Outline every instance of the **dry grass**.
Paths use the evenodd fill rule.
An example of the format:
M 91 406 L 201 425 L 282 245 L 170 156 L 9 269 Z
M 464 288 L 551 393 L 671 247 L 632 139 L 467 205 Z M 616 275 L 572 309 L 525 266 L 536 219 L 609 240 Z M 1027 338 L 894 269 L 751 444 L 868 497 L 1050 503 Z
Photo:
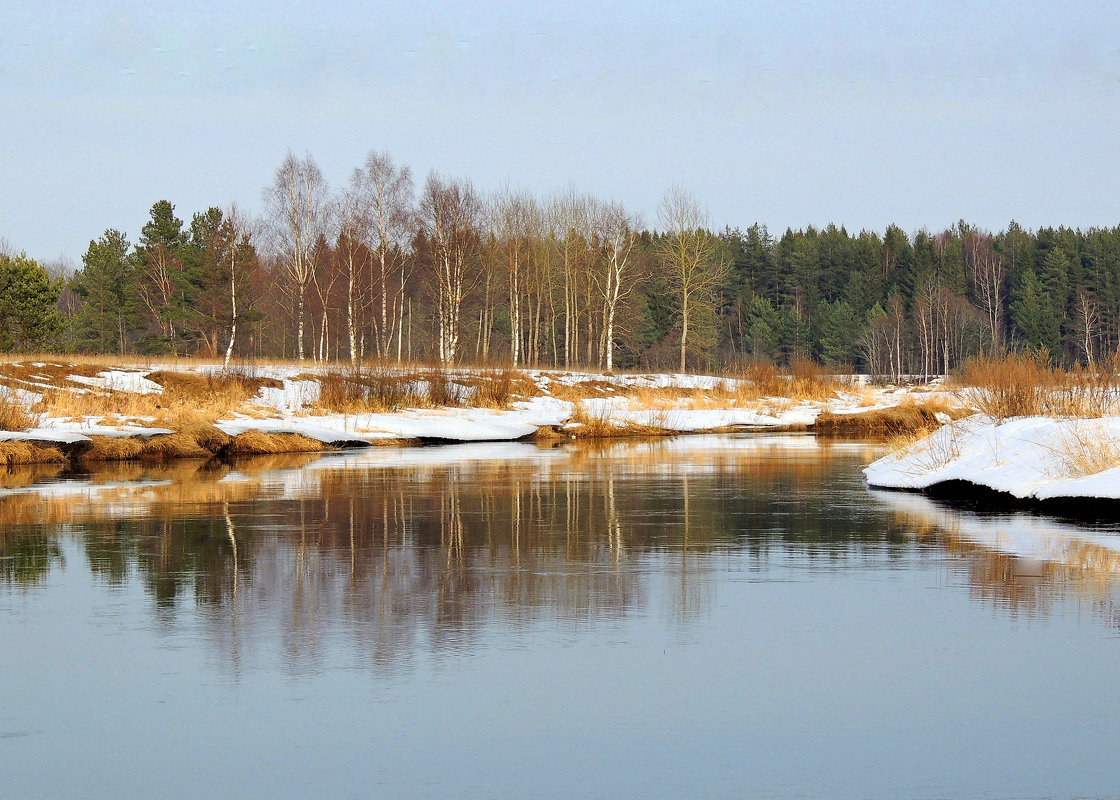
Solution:
M 369 370 L 358 368 L 343 372 L 329 372 L 323 375 L 307 377 L 318 381 L 320 386 L 319 409 L 340 413 L 377 413 L 390 412 L 418 404 L 421 397 L 414 391 L 412 384 L 404 380 L 400 375 L 384 370 Z
M 793 364 L 789 371 L 784 373 L 771 363 L 747 362 L 732 373 L 736 380 L 735 393 L 742 400 L 747 401 L 770 397 L 782 397 L 797 401 L 826 401 L 834 398 L 839 390 L 845 387 L 835 376 L 827 372 L 821 366 L 809 361 L 798 361 Z
M 305 453 L 329 451 L 337 449 L 298 434 L 280 433 L 266 433 L 255 430 L 249 430 L 234 437 L 227 448 L 228 455 L 247 455 L 293 453 Z
M 1065 370 L 1054 367 L 1050 362 L 1048 354 L 1043 353 L 1012 353 L 997 357 L 982 356 L 968 361 L 954 381 L 955 385 L 967 392 L 978 411 L 999 420 L 1022 416 L 1051 416 L 1061 418 L 1093 418 L 1115 413 L 1120 397 L 1120 365 L 1116 356 L 1091 368 L 1081 367 Z
M 283 388 L 283 382 L 277 379 L 251 376 L 237 372 L 221 373 L 194 373 L 161 370 L 147 374 L 146 378 L 162 386 L 164 396 L 168 401 L 183 400 L 214 402 L 229 404 L 240 404 L 256 396 L 261 388 Z
M 507 409 L 514 400 L 536 396 L 540 393 L 536 385 L 527 374 L 513 369 L 485 370 L 475 375 L 463 378 L 460 382 L 474 389 L 468 401 L 472 407 L 496 409 Z
M 1120 441 L 1102 424 L 1080 424 L 1074 423 L 1060 431 L 1053 449 L 1058 463 L 1057 477 L 1079 477 L 1096 474 L 1120 466 Z
M 52 447 L 46 447 L 22 441 L 2 441 L 0 445 L 0 462 L 9 466 L 27 464 L 39 464 L 66 463 L 67 459 L 60 450 Z
M 33 410 L 49 414 L 55 417 L 78 419 L 88 417 L 154 417 L 167 409 L 160 395 L 118 391 L 87 391 L 77 392 L 62 388 L 51 388 L 43 391 L 41 401 L 35 405 Z
M 941 427 L 945 416 L 955 419 L 963 415 L 961 411 L 940 400 L 924 400 L 920 402 L 908 397 L 905 402 L 893 407 L 849 414 L 840 414 L 824 411 L 819 414 L 814 425 L 814 430 L 818 435 L 893 439 L 897 445 L 907 439 L 914 441 L 925 436 Z
M 17 399 L 6 393 L 0 392 L 0 430 L 9 431 L 18 431 L 27 430 L 35 425 L 35 420 L 29 413 L 26 407 Z
M 477 374 L 452 374 L 440 368 L 407 373 L 389 369 L 373 369 L 358 367 L 342 372 L 329 372 L 317 375 L 307 374 L 296 377 L 319 381 L 320 387 L 318 406 L 321 410 L 342 413 L 384 413 L 410 408 L 431 408 L 464 406 L 500 409 L 508 408 L 512 400 L 536 394 L 536 387 L 526 374 L 513 370 L 485 370 Z
M 604 415 L 590 414 L 582 406 L 577 404 L 570 420 L 573 426 L 565 429 L 571 438 L 584 439 L 618 438 L 627 437 L 650 437 L 675 435 L 679 432 L 654 425 L 647 425 L 630 421 L 614 421 L 608 413 Z
M 81 461 L 115 461 L 148 460 L 160 461 L 179 458 L 209 458 L 214 454 L 201 446 L 193 436 L 183 433 L 176 433 L 168 435 L 154 436 L 147 439 L 92 436 L 93 446 L 79 457 Z

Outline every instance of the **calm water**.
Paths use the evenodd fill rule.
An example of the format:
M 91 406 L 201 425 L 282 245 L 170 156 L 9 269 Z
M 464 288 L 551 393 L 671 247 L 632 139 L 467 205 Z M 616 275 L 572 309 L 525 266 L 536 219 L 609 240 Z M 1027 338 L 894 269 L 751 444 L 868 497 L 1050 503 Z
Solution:
M 595 797 L 1120 797 L 1120 615 L 1112 572 L 1120 558 L 1120 534 L 1033 516 L 983 516 L 939 507 L 919 497 L 868 492 L 859 471 L 875 449 L 789 438 L 706 437 L 549 449 L 528 445 L 480 445 L 247 461 L 233 467 L 181 464 L 167 470 L 134 467 L 79 476 L 40 471 L 8 474 L 0 496 L 0 797 Z

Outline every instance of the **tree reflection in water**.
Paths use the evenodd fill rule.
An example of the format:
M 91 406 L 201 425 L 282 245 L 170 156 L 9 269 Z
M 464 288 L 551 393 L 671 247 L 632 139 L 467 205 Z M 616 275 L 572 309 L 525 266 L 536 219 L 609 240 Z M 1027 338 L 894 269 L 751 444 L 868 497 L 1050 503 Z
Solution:
M 709 613 L 718 584 L 732 572 L 761 576 L 779 562 L 818 571 L 887 564 L 913 557 L 963 561 L 970 590 L 979 601 L 996 600 L 1012 613 L 1040 614 L 1072 587 L 1097 586 L 1101 617 L 1116 618 L 1107 548 L 1098 541 L 1084 541 L 1025 577 L 1022 562 L 972 532 L 976 521 L 949 509 L 877 493 L 871 502 L 857 467 L 875 456 L 875 447 L 821 444 L 809 437 L 732 437 L 724 436 L 541 447 L 525 444 L 375 450 L 332 456 L 265 457 L 231 464 L 183 462 L 168 467 L 129 465 L 82 475 L 8 473 L 0 491 L 0 580 L 14 591 L 37 591 L 55 570 L 74 566 L 63 556 L 81 553 L 99 581 L 111 587 L 142 581 L 162 626 L 172 626 L 193 607 L 225 661 L 236 673 L 246 653 L 277 637 L 289 670 L 315 671 L 341 640 L 358 663 L 388 672 L 425 653 L 437 657 L 467 650 L 495 624 L 513 630 L 542 625 L 573 629 L 637 614 L 664 613 L 684 630 Z

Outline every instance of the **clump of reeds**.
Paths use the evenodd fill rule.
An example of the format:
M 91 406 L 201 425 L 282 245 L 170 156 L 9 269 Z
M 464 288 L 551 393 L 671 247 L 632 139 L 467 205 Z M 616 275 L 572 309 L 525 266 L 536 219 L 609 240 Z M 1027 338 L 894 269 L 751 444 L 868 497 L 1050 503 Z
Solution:
M 911 400 L 889 408 L 845 414 L 821 411 L 814 424 L 814 430 L 818 435 L 869 438 L 894 439 L 896 444 L 901 444 L 906 438 L 911 441 L 929 434 L 941 427 L 947 417 L 951 419 L 960 415 L 959 411 L 940 400 L 917 402 Z
M 1117 357 L 1089 366 L 1061 369 L 1052 365 L 1046 350 L 1036 352 L 1016 352 L 996 356 L 984 355 L 967 361 L 954 381 L 966 390 L 973 405 L 981 412 L 998 420 L 1021 416 L 1050 416 L 1062 418 L 1099 417 L 1114 412 L 1120 399 L 1120 380 Z
M 35 408 L 52 416 L 76 418 L 113 416 L 126 417 L 155 417 L 167 408 L 161 395 L 112 390 L 105 391 L 97 390 L 72 391 L 64 388 L 52 388 L 44 391 L 41 400 Z
M 218 402 L 228 406 L 233 406 L 256 396 L 262 387 L 283 388 L 283 382 L 277 379 L 252 376 L 239 372 L 208 372 L 204 373 L 161 370 L 147 374 L 146 378 L 162 386 L 165 399 L 170 403 L 179 400 Z
M 342 372 L 329 372 L 316 377 L 320 385 L 319 407 L 325 410 L 341 413 L 369 413 L 390 412 L 409 407 L 423 406 L 427 400 L 418 393 L 415 382 L 408 381 L 401 375 L 390 370 L 372 369 L 357 366 Z
M 451 380 L 447 372 L 442 369 L 435 369 L 424 374 L 423 379 L 427 386 L 426 399 L 429 404 L 434 407 L 460 406 L 461 398 L 459 389 Z
M 628 420 L 619 422 L 613 419 L 608 412 L 603 414 L 590 414 L 582 405 L 577 403 L 570 420 L 571 426 L 564 429 L 572 438 L 583 439 L 615 438 L 624 437 L 647 437 L 673 435 L 677 433 L 662 426 L 640 423 Z
M 537 387 L 527 374 L 514 369 L 501 369 L 497 370 L 485 370 L 475 375 L 462 378 L 461 382 L 474 390 L 465 400 L 471 407 L 498 409 L 507 409 L 515 399 L 530 397 L 539 393 Z
M 769 397 L 782 397 L 797 401 L 818 401 L 833 399 L 841 385 L 835 376 L 829 373 L 820 365 L 808 360 L 797 360 L 784 372 L 772 363 L 764 362 L 745 362 L 732 372 L 731 377 L 735 378 L 734 390 L 740 399 L 749 401 Z
M 193 436 L 182 433 L 175 433 L 147 438 L 91 436 L 93 445 L 79 457 L 83 461 L 165 460 L 179 458 L 209 458 L 213 454 L 198 443 Z
M 292 453 L 320 452 L 336 449 L 323 443 L 298 434 L 290 433 L 268 433 L 250 429 L 234 437 L 227 448 L 227 452 L 232 455 L 246 455 Z
M 23 441 L 1 441 L 0 446 L 0 462 L 9 466 L 24 464 L 35 464 L 66 463 L 67 459 L 59 449 L 52 447 L 47 447 Z
M 11 431 L 18 431 L 27 430 L 35 425 L 35 421 L 24 404 L 11 394 L 0 388 L 0 430 Z

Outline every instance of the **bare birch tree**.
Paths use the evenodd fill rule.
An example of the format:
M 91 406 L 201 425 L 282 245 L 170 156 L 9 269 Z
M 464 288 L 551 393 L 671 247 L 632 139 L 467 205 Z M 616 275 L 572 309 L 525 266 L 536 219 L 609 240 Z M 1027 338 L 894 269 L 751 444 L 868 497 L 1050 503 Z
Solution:
M 264 191 L 264 202 L 274 247 L 295 295 L 296 307 L 298 359 L 305 359 L 305 309 L 306 293 L 314 278 L 315 262 L 315 248 L 325 229 L 328 215 L 328 185 L 318 166 L 310 154 L 300 161 L 289 152 L 276 172 L 273 184 Z
M 238 333 L 238 323 L 249 306 L 246 296 L 251 270 L 256 266 L 257 258 L 252 242 L 254 227 L 250 219 L 241 212 L 236 205 L 231 205 L 225 215 L 224 224 L 228 226 L 230 245 L 227 253 L 229 273 L 230 333 L 223 360 L 223 370 L 227 370 L 233 354 Z
M 966 263 L 980 307 L 987 316 L 989 338 L 993 350 L 998 351 L 1003 349 L 1004 319 L 1004 298 L 1006 286 L 1006 267 L 1003 255 L 995 250 L 992 236 L 970 229 L 964 234 Z
M 589 219 L 594 240 L 600 244 L 601 262 L 590 274 L 601 300 L 601 324 L 599 346 L 600 364 L 607 372 L 613 369 L 614 342 L 619 304 L 634 290 L 635 282 L 630 279 L 634 264 L 632 254 L 636 238 L 635 230 L 641 223 L 637 218 L 627 212 L 621 204 L 613 202 L 604 204 L 593 203 L 590 208 Z
M 526 360 L 531 326 L 531 272 L 534 254 L 534 235 L 537 225 L 538 209 L 535 201 L 528 193 L 511 191 L 507 189 L 493 197 L 490 216 L 493 237 L 502 261 L 507 282 L 510 325 L 510 347 L 512 364 L 516 367 Z
M 420 219 L 431 246 L 437 293 L 438 357 L 443 364 L 453 364 L 458 356 L 461 331 L 461 316 L 464 299 L 477 280 L 477 272 L 473 272 L 479 245 L 479 228 L 483 205 L 470 182 L 443 178 L 433 172 L 428 177 L 420 204 Z
M 373 254 L 373 266 L 370 276 L 376 310 L 373 318 L 376 353 L 381 358 L 389 358 L 396 338 L 398 361 L 400 356 L 399 334 L 404 311 L 404 301 L 409 276 L 408 241 L 415 227 L 414 192 L 411 170 L 406 166 L 397 166 L 389 154 L 372 151 L 368 154 L 363 168 L 355 170 L 353 181 L 363 200 L 369 223 L 367 242 Z
M 665 268 L 670 285 L 679 295 L 681 306 L 680 371 L 685 372 L 687 361 L 687 348 L 690 323 L 698 308 L 714 302 L 715 290 L 727 274 L 730 265 L 723 256 L 719 239 L 708 231 L 708 214 L 692 195 L 680 187 L 673 187 L 666 194 L 657 214 L 664 233 L 658 248 L 660 259 Z

